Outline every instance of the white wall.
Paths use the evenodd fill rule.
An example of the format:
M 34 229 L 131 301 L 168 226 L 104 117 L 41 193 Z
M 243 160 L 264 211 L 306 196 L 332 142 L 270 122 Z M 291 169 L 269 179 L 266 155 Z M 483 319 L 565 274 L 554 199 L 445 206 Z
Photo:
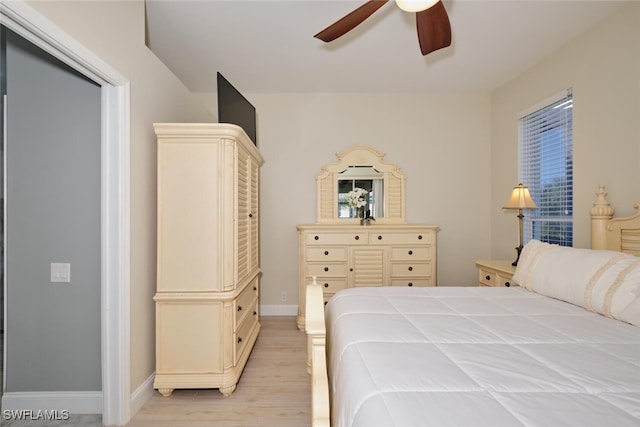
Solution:
M 574 104 L 574 247 L 590 247 L 589 211 L 599 184 L 606 184 L 609 194 L 609 199 L 618 215 L 630 215 L 633 211 L 632 205 L 640 201 L 640 3 L 633 2 L 552 54 L 520 76 L 492 93 L 491 110 L 492 169 L 491 186 L 492 255 L 496 258 L 509 258 L 515 255 L 513 247 L 517 245 L 517 220 L 514 213 L 500 209 L 508 197 L 511 187 L 518 184 L 518 148 L 517 117 L 518 113 L 560 91 L 569 87 L 573 88 Z

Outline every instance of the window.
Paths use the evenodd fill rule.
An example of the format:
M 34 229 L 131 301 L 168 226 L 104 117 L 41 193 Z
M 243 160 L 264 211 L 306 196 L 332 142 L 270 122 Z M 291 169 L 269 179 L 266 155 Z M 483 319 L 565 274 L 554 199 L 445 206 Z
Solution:
M 524 224 L 524 242 L 535 239 L 554 244 L 573 246 L 573 142 L 572 121 L 573 103 L 571 90 L 566 90 L 519 116 L 519 167 L 520 181 L 529 188 L 532 197 L 539 208 L 525 213 Z

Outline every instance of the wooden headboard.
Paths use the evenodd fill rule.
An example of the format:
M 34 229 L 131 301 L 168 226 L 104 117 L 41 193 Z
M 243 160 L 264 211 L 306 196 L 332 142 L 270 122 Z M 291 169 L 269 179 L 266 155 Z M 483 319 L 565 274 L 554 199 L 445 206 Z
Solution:
M 607 194 L 604 185 L 600 185 L 596 194 L 597 198 L 590 211 L 591 217 L 591 245 L 592 249 L 605 249 L 624 252 L 640 256 L 640 203 L 633 205 L 637 211 L 633 216 L 613 218 L 614 212 L 606 198 Z

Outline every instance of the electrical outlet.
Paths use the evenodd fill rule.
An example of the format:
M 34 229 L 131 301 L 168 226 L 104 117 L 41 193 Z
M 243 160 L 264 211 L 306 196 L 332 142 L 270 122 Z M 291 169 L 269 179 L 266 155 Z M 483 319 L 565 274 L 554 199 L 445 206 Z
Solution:
M 281 302 L 286 302 L 287 300 L 287 292 L 283 292 L 285 291 L 281 292 Z

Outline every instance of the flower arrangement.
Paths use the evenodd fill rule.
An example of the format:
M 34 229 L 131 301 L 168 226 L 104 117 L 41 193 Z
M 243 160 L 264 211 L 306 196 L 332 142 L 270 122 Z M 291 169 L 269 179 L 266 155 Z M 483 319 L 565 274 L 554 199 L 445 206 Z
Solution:
M 365 196 L 368 192 L 361 188 L 357 187 L 347 193 L 347 202 L 349 207 L 354 208 L 359 208 L 364 206 L 367 204 Z

